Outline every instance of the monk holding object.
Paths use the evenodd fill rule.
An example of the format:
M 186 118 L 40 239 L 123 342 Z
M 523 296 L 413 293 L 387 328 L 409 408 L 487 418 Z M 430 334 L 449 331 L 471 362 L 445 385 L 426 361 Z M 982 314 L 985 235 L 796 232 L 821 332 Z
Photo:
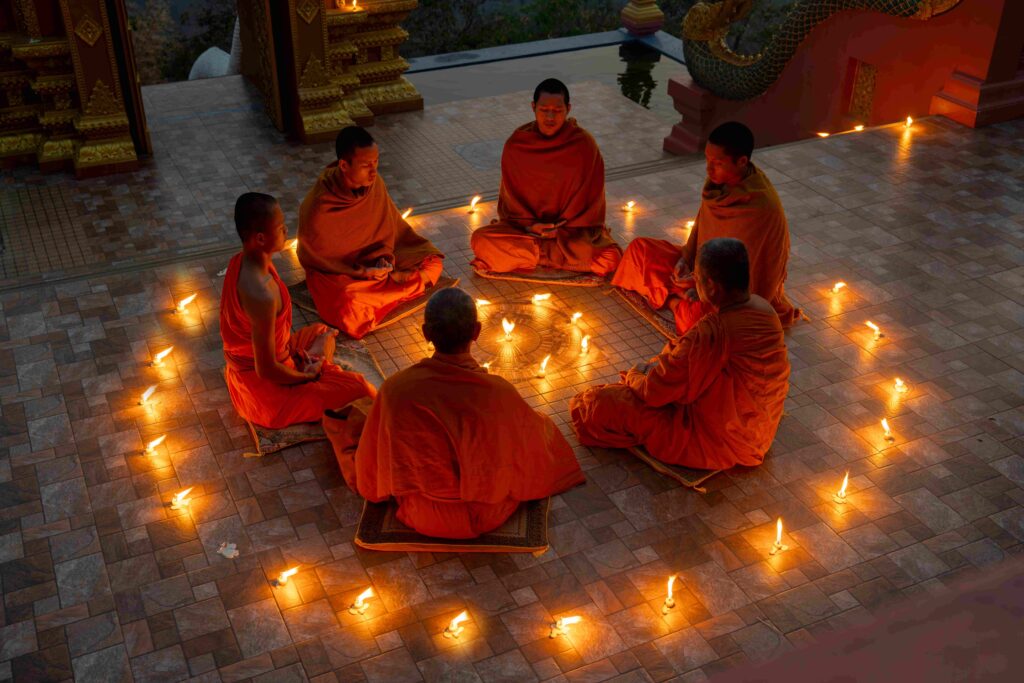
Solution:
M 369 413 L 354 457 L 358 492 L 369 501 L 380 502 L 394 495 L 399 505 L 397 519 L 423 535 L 444 538 L 473 538 L 501 526 L 523 501 L 544 498 L 584 482 L 584 477 L 569 445 L 551 419 L 533 410 L 510 383 L 479 366 L 469 351 L 481 332 L 474 300 L 461 289 L 453 288 L 436 292 L 427 303 L 422 332 L 435 348 L 434 355 L 386 379 Z
M 402 303 L 419 297 L 440 278 L 443 266 L 441 253 L 426 239 L 418 235 L 402 217 L 377 172 L 379 150 L 371 135 L 361 127 L 351 126 L 340 131 L 336 140 L 337 161 L 323 171 L 301 205 L 299 218 L 298 257 L 306 272 L 307 285 L 320 317 L 355 338 L 361 338 L 378 326 L 385 316 Z
M 612 281 L 613 285 L 640 293 L 656 309 L 666 306 L 673 311 L 678 334 L 683 334 L 711 309 L 697 297 L 693 272 L 696 256 L 704 242 L 720 237 L 732 237 L 742 241 L 750 254 L 750 291 L 767 300 L 778 314 L 783 327 L 789 327 L 801 318 L 801 312 L 790 303 L 784 291 L 790 245 L 789 230 L 781 202 L 768 177 L 750 161 L 754 143 L 753 135 L 747 127 L 737 122 L 728 122 L 712 131 L 706 146 L 707 179 L 703 189 L 701 206 L 686 244 L 681 248 L 665 240 L 637 238 L 630 244 Z
M 243 418 L 264 427 L 276 429 L 300 422 L 319 421 L 325 409 L 341 407 L 354 400 L 376 393 L 360 374 L 344 371 L 332 363 L 337 332 L 323 324 L 311 325 L 292 333 L 292 306 L 288 290 L 271 263 L 271 256 L 284 248 L 287 230 L 283 214 L 276 199 L 266 194 L 246 193 L 237 199 L 234 216 L 237 230 L 243 244 L 243 250 L 231 259 L 225 276 L 220 309 L 220 329 L 227 366 L 225 376 L 232 403 Z
M 565 84 L 555 79 L 547 79 L 537 86 L 532 100 L 535 120 L 518 128 L 505 143 L 501 163 L 501 183 L 497 209 L 499 220 L 472 233 L 471 246 L 475 255 L 473 267 L 494 272 L 532 271 L 538 267 L 607 275 L 617 268 L 622 253 L 605 226 L 604 162 L 595 139 L 572 118 L 567 118 L 571 108 L 569 92 Z
M 651 362 L 623 373 L 621 383 L 588 388 L 570 401 L 571 420 L 581 443 L 586 445 L 625 448 L 641 445 L 654 457 L 666 463 L 701 469 L 727 469 L 736 465 L 753 466 L 761 463 L 777 432 L 787 392 L 790 369 L 782 326 L 774 309 L 760 296 L 749 294 L 749 259 L 743 244 L 736 239 L 720 238 L 706 242 L 701 248 L 695 284 L 700 300 L 709 306 L 709 313 L 684 335 L 672 341 Z

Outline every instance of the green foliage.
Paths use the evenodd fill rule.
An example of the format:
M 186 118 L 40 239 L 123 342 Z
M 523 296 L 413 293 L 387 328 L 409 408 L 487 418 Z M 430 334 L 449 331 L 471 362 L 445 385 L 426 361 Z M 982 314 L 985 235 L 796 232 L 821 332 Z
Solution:
M 186 80 L 194 60 L 208 48 L 216 46 L 230 52 L 236 11 L 235 0 L 204 0 L 196 2 L 182 13 L 178 25 L 174 24 L 166 0 L 129 0 L 127 7 L 131 26 L 140 82 L 144 85 L 155 83 Z

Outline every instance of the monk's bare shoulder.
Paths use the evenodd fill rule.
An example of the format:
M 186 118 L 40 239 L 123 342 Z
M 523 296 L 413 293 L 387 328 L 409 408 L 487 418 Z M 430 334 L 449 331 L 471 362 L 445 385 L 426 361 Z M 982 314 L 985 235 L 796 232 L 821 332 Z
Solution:
M 769 302 L 762 297 L 755 294 L 752 294 L 746 307 L 749 309 L 764 313 L 773 313 L 774 309 Z
M 272 276 L 263 274 L 248 268 L 243 264 L 239 275 L 238 290 L 240 300 L 247 312 L 251 314 L 258 312 L 267 313 L 276 313 L 280 305 L 280 292 Z

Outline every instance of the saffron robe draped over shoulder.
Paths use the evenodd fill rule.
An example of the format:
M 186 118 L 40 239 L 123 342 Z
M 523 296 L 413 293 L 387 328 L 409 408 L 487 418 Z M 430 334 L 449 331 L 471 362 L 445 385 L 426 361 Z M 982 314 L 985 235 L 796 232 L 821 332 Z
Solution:
M 572 423 L 583 445 L 625 448 L 641 445 L 662 462 L 704 469 L 726 469 L 736 465 L 760 465 L 775 436 L 782 415 L 790 371 L 783 330 L 776 314 L 760 299 L 761 309 L 747 305 L 709 313 L 684 335 L 668 343 L 645 374 L 632 369 L 619 384 L 590 387 L 569 401 Z
M 471 538 L 501 526 L 522 501 L 544 498 L 584 482 L 584 478 L 571 447 L 550 418 L 533 410 L 509 382 L 482 369 L 469 354 L 449 355 L 438 353 L 386 379 L 366 421 L 355 456 L 359 494 L 376 503 L 394 495 L 399 504 L 398 519 L 422 534 L 446 538 Z
M 638 292 L 646 297 L 654 307 L 661 308 L 670 294 L 680 294 L 694 287 L 692 276 L 678 284 L 672 281 L 672 274 L 679 259 L 684 253 L 697 264 L 700 247 L 712 238 L 731 237 L 743 241 L 747 249 L 750 263 L 750 291 L 770 302 L 784 327 L 789 327 L 802 317 L 801 311 L 792 305 L 784 291 L 790 247 L 789 229 L 781 201 L 767 176 L 758 168 L 752 166 L 752 171 L 739 185 L 730 188 L 707 181 L 702 192 L 702 203 L 686 244 L 682 249 L 662 240 L 638 238 L 630 244 L 612 281 L 613 285 Z M 678 333 L 683 334 L 711 309 L 705 304 L 685 299 L 674 310 Z
M 537 266 L 605 275 L 617 267 L 621 252 L 605 225 L 604 161 L 596 142 L 589 133 L 570 117 L 555 136 L 544 137 L 534 121 L 519 127 L 505 143 L 501 163 L 501 183 L 497 209 L 499 222 L 474 230 L 471 239 L 475 266 L 497 272 L 533 269 Z M 526 230 L 536 223 L 561 223 L 554 239 L 542 239 Z
M 299 208 L 298 258 L 306 272 L 308 288 L 321 318 L 352 337 L 360 338 L 374 329 L 389 312 L 402 303 L 420 296 L 439 279 L 443 268 L 441 252 L 426 239 L 417 234 L 402 217 L 390 197 L 383 179 L 379 175 L 362 196 L 348 196 L 343 192 L 337 164 L 331 164 L 323 171 Z M 390 276 L 380 280 L 352 277 L 351 270 L 361 267 L 372 267 L 382 258 L 387 260 L 399 271 L 416 271 L 406 281 L 398 282 Z
M 361 397 L 375 395 L 375 390 L 361 374 L 344 371 L 326 359 L 319 380 L 286 386 L 263 378 L 256 373 L 251 323 L 238 297 L 238 283 L 243 256 L 240 252 L 231 259 L 225 276 L 220 309 L 220 330 L 227 367 L 225 374 L 229 395 L 236 410 L 243 418 L 261 426 L 277 429 L 301 422 L 319 421 L 326 409 L 339 408 Z M 278 361 L 294 368 L 295 363 L 289 347 L 292 323 L 292 304 L 287 288 L 272 265 L 269 272 L 280 290 L 281 308 L 275 320 L 274 339 L 275 356 Z

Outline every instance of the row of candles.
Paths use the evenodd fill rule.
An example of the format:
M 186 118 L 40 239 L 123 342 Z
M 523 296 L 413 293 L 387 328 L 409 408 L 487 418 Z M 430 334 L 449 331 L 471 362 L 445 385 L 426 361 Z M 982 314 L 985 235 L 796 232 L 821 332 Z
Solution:
M 909 129 L 913 126 L 914 120 L 910 115 L 904 120 L 904 128 Z M 851 130 L 854 132 L 862 132 L 865 128 L 863 124 L 858 124 Z M 821 138 L 829 138 L 833 133 L 825 132 L 818 132 L 817 136 Z M 844 132 L 850 132 L 849 130 Z

